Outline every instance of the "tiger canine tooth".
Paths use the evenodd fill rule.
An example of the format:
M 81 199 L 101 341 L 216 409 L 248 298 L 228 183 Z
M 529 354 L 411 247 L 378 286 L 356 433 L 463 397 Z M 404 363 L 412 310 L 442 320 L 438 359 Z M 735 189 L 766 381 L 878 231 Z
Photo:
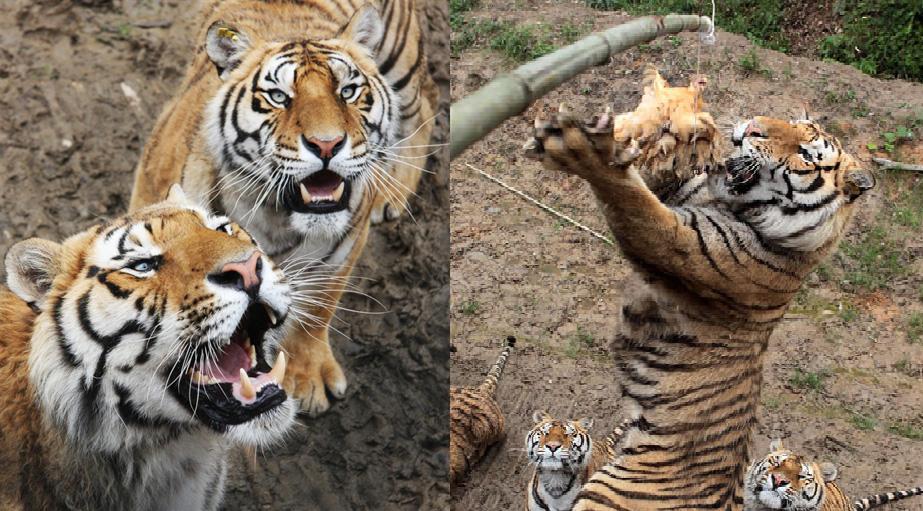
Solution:
M 251 364 L 251 368 L 256 365 L 257 361 L 256 360 L 256 351 L 254 346 L 250 345 L 249 347 L 248 354 L 250 358 Z
M 333 192 L 332 198 L 334 202 L 338 202 L 341 198 L 344 192 L 345 188 L 345 181 L 341 181 L 337 188 Z
M 307 204 L 311 202 L 312 198 L 311 194 L 309 192 L 306 187 L 303 183 L 299 184 L 300 188 L 301 197 L 303 201 L 303 203 Z
M 286 368 L 286 361 L 284 352 L 280 351 L 277 357 L 275 364 L 268 375 L 280 385 L 284 379 Z
M 250 379 L 246 372 L 243 368 L 240 368 L 240 377 L 241 395 L 246 399 L 252 399 L 256 397 L 256 392 Z
M 269 318 L 270 322 L 272 326 L 276 326 L 278 322 L 278 319 L 274 311 L 268 306 L 264 306 L 264 308 Z

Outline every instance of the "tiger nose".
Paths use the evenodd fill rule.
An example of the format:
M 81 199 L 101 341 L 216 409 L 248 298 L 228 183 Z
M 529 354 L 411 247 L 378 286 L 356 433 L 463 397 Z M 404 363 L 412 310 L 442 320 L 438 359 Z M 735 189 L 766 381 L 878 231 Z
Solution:
M 345 137 L 342 135 L 330 138 L 311 137 L 309 138 L 302 136 L 302 141 L 307 150 L 319 158 L 323 160 L 331 159 L 342 149 L 345 144 Z
M 553 442 L 549 443 L 546 443 L 546 448 L 553 453 L 558 450 L 561 446 L 561 444 L 557 442 Z
M 221 286 L 243 291 L 252 297 L 258 293 L 262 280 L 261 276 L 262 264 L 262 253 L 258 250 L 252 253 L 245 261 L 232 262 L 224 264 L 219 272 L 213 273 L 208 276 L 209 281 Z

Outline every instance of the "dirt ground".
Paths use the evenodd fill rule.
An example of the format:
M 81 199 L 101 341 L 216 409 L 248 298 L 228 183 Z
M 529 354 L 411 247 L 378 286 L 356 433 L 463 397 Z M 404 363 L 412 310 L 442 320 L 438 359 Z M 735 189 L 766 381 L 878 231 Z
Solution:
M 601 232 L 608 232 L 587 186 L 579 180 L 548 171 L 522 156 L 521 144 L 527 139 L 536 104 L 451 162 L 452 385 L 477 385 L 508 334 L 520 339 L 501 382 L 498 399 L 507 417 L 508 437 L 452 496 L 454 510 L 514 510 L 524 505 L 526 484 L 531 473 L 522 448 L 534 409 L 547 409 L 558 416 L 594 418 L 599 436 L 622 419 L 605 349 L 617 326 L 621 283 L 630 270 L 618 251 L 544 213 L 465 167 L 468 163 L 493 174 Z M 792 447 L 839 466 L 841 487 L 852 497 L 923 484 L 923 462 L 919 456 L 923 438 L 923 351 L 915 325 L 923 306 L 923 235 L 917 222 L 909 227 L 896 221 L 903 214 L 923 215 L 920 201 L 901 209 L 905 195 L 921 193 L 920 176 L 879 174 L 879 185 L 864 201 L 845 242 L 839 254 L 811 276 L 788 315 L 773 336 L 765 363 L 765 384 L 753 451 L 764 454 L 771 438 L 782 437 Z M 667 78 L 682 85 L 697 68 L 711 79 L 705 96 L 716 119 L 725 128 L 756 114 L 791 118 L 806 101 L 818 119 L 840 137 L 850 150 L 873 168 L 867 146 L 923 106 L 923 84 L 874 79 L 846 65 L 815 61 L 757 48 L 740 36 L 719 31 L 716 45 L 699 47 L 695 33 L 633 49 L 563 85 L 545 98 L 547 105 L 567 101 L 579 111 L 599 111 L 612 104 L 616 112 L 632 110 L 640 98 L 641 73 L 648 62 L 657 66 Z M 622 15 L 591 10 L 578 1 L 550 0 L 533 4 L 483 0 L 468 16 L 558 27 L 568 23 L 602 29 L 625 21 Z M 465 51 L 452 60 L 452 98 L 457 101 L 514 64 L 486 49 Z M 858 285 L 865 269 L 877 276 L 886 261 L 895 264 L 884 286 Z M 911 143 L 894 150 L 902 160 L 923 162 L 923 152 Z M 923 499 L 916 498 L 889 508 L 923 511 Z M 757 66 L 744 66 L 751 51 L 758 57 Z M 885 232 L 879 247 L 873 234 Z
M 446 154 L 438 154 L 429 165 L 437 174 L 427 176 L 411 206 L 416 222 L 406 219 L 374 229 L 356 274 L 367 279 L 357 281 L 360 289 L 383 305 L 353 296 L 345 299 L 344 307 L 377 314 L 340 313 L 334 326 L 345 335 L 333 334 L 333 343 L 350 379 L 349 395 L 319 419 L 301 419 L 296 433 L 285 446 L 260 455 L 256 470 L 246 469 L 241 456 L 229 479 L 225 509 L 444 509 L 448 504 L 448 487 L 446 474 L 448 369 L 448 203 Z M 122 0 L 44 1 L 4 0 L 0 10 L 0 134 L 0 255 L 14 242 L 34 235 L 58 240 L 109 216 L 121 214 L 127 207 L 135 164 L 158 112 L 177 87 L 194 44 L 194 4 L 186 1 Z M 433 36 L 428 42 L 433 72 L 443 91 L 443 109 L 448 105 L 448 28 L 444 2 L 434 2 L 428 9 Z M 441 116 L 436 132 L 446 139 L 447 116 Z

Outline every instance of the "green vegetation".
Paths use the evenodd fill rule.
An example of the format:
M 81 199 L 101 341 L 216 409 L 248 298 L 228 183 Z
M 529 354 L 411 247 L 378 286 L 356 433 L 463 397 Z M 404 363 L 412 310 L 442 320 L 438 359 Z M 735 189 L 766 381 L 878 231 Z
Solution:
M 528 24 L 518 25 L 511 22 L 479 19 L 471 20 L 460 18 L 453 30 L 452 54 L 456 56 L 459 52 L 476 47 L 485 47 L 498 52 L 514 62 L 523 62 L 537 58 L 552 52 L 559 46 L 569 44 L 578 39 L 586 31 L 576 25 L 567 23 L 557 26 L 553 32 L 549 26 L 542 24 Z
M 855 414 L 850 419 L 853 424 L 859 429 L 863 431 L 869 431 L 874 429 L 878 424 L 875 418 L 859 414 Z
M 796 368 L 789 380 L 789 382 L 793 387 L 801 389 L 811 390 L 815 392 L 819 392 L 823 390 L 825 380 L 829 377 L 829 373 L 823 370 L 816 372 L 807 372 L 800 368 Z
M 923 39 L 918 34 L 923 21 L 923 4 L 917 0 L 838 0 L 835 5 L 836 14 L 842 16 L 843 32 L 826 37 L 821 41 L 818 51 L 821 57 L 830 58 L 849 64 L 868 74 L 923 80 Z
M 893 433 L 906 438 L 914 440 L 923 440 L 923 429 L 915 425 L 904 422 L 900 422 L 898 423 L 892 423 L 888 425 L 888 430 Z
M 852 286 L 868 290 L 876 290 L 885 286 L 894 278 L 904 274 L 907 270 L 903 260 L 904 251 L 901 243 L 890 236 L 886 228 L 880 221 L 858 243 L 844 242 L 841 248 L 843 254 L 853 262 L 846 272 L 845 279 Z
M 909 315 L 907 323 L 907 334 L 908 340 L 912 343 L 919 342 L 923 337 L 923 313 L 918 312 L 914 312 Z
M 479 310 L 480 306 L 479 302 L 475 300 L 469 300 L 464 302 L 460 305 L 459 310 L 462 314 L 468 315 L 472 315 L 476 314 Z
M 784 20 L 784 6 L 782 0 L 727 0 L 717 3 L 716 15 L 718 27 L 728 31 L 743 34 L 755 43 L 765 47 L 785 52 L 789 47 L 789 42 L 783 34 L 782 27 Z M 602 10 L 624 10 L 634 15 L 647 15 L 676 13 L 681 14 L 711 14 L 711 4 L 706 0 L 584 0 L 588 6 Z
M 569 338 L 566 345 L 563 350 L 564 355 L 570 358 L 575 358 L 586 353 L 594 347 L 595 347 L 595 340 L 593 336 L 578 326 L 576 333 Z

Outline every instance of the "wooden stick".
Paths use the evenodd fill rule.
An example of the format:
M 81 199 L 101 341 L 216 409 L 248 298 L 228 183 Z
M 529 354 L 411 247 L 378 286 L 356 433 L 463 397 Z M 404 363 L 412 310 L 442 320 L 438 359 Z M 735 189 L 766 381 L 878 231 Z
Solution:
M 533 102 L 563 83 L 593 66 L 605 64 L 615 54 L 665 35 L 686 31 L 709 32 L 713 23 L 708 16 L 684 15 L 668 15 L 663 17 L 648 17 L 637 19 L 601 32 L 594 33 L 568 46 L 523 65 L 511 72 L 498 77 L 470 95 L 452 104 L 450 112 L 450 157 L 454 159 L 473 143 L 482 138 L 507 119 L 522 112 Z
M 893 161 L 885 158 L 873 157 L 873 161 L 877 164 L 881 166 L 883 170 L 899 170 L 917 172 L 923 172 L 923 165 L 911 164 Z

